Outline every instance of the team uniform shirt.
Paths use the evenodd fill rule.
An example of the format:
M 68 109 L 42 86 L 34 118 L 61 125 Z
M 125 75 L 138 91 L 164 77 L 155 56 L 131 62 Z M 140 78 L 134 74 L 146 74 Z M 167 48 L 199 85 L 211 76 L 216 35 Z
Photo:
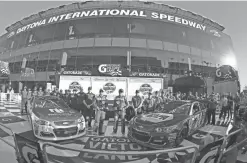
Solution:
M 97 105 L 99 110 L 103 110 L 107 108 L 107 97 L 103 95 L 99 95 L 97 96 L 96 97 L 96 105 Z
M 144 105 L 146 109 L 151 110 L 149 109 L 153 109 L 154 105 L 154 101 L 153 98 L 146 98 L 144 101 L 143 105 Z
M 85 95 L 85 99 L 84 99 L 87 105 L 91 107 L 89 108 L 91 108 L 95 107 L 93 106 L 95 102 L 95 95 L 92 93 L 88 93 Z
M 77 103 L 77 95 L 75 94 L 71 94 L 70 97 L 70 104 L 71 106 L 75 106 Z
M 77 98 L 78 98 L 77 103 L 79 105 L 83 105 L 83 100 L 85 100 L 85 97 L 87 95 L 83 92 L 79 92 Z
M 29 93 L 25 90 L 23 90 L 22 93 L 22 99 L 27 99 L 27 94 Z
M 114 106 L 113 106 L 115 110 L 121 111 L 126 107 L 128 106 L 128 102 L 126 97 L 124 96 L 116 96 L 114 100 Z
M 44 95 L 43 91 L 38 91 L 37 94 L 39 96 L 43 96 Z
M 136 108 L 140 107 L 141 103 L 142 103 L 142 99 L 141 96 L 133 96 L 132 99 L 132 103 L 134 108 Z
M 158 105 L 159 104 L 161 103 L 162 99 L 160 97 L 156 96 L 154 96 L 153 99 L 154 99 L 154 103 Z
M 37 96 L 38 94 L 38 93 L 35 89 L 33 92 L 33 96 Z

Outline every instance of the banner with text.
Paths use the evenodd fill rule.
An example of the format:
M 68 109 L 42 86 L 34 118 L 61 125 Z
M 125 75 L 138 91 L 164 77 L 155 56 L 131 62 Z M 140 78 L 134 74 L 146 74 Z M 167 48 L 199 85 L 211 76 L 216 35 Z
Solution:
M 51 163 L 56 162 L 63 163 L 67 163 L 71 162 L 76 163 L 141 163 L 160 163 L 164 162 L 175 163 L 181 162 L 186 163 L 194 163 L 194 159 L 196 154 L 196 149 L 193 147 L 184 147 L 166 150 L 151 150 L 141 146 L 135 143 L 124 137 L 94 137 L 86 136 L 81 138 L 74 140 L 69 143 L 63 143 L 62 145 L 52 144 L 50 143 L 46 146 L 44 148 L 46 158 L 46 162 Z
M 133 96 L 135 95 L 135 91 L 138 90 L 140 91 L 141 95 L 147 96 L 148 92 L 161 91 L 159 90 L 163 88 L 163 79 L 159 78 L 129 78 L 128 83 L 128 95 L 132 97 Z
M 77 90 L 78 93 L 82 87 L 85 91 L 87 91 L 88 87 L 92 86 L 91 85 L 91 81 L 90 77 L 85 76 L 81 77 L 83 76 L 60 76 L 59 89 L 64 91 L 67 90 Z
M 127 80 L 126 78 L 108 77 L 92 77 L 92 92 L 95 94 L 99 94 L 99 90 L 102 89 L 104 90 L 106 95 L 107 95 L 107 99 L 111 100 L 115 99 L 113 98 L 118 95 L 118 91 L 119 89 L 123 89 L 125 94 L 127 93 Z

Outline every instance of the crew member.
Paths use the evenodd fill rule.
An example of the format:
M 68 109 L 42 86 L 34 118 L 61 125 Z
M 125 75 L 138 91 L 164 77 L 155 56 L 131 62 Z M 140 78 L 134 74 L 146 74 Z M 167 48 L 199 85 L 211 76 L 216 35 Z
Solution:
M 29 107 L 30 109 L 31 105 L 31 101 L 33 94 L 31 89 L 29 87 L 27 95 L 27 107 Z
M 32 91 L 32 96 L 37 96 L 38 94 L 37 87 L 35 85 L 33 92 Z
M 126 114 L 125 116 L 126 120 L 130 121 L 132 118 L 138 114 L 141 114 L 142 112 L 142 105 L 143 101 L 141 96 L 139 94 L 139 90 L 136 90 L 136 95 L 132 97 L 132 106 L 128 107 L 126 110 Z
M 40 87 L 38 92 L 37 93 L 38 96 L 42 97 L 44 94 L 42 88 L 43 87 Z
M 154 110 L 154 101 L 152 97 L 152 93 L 150 91 L 148 94 L 148 97 L 144 100 L 143 105 L 145 113 L 146 112 L 153 112 Z
M 69 101 L 70 107 L 74 109 L 77 109 L 77 93 L 76 95 L 77 90 L 75 89 L 74 89 L 72 94 L 70 94 Z M 53 93 L 56 94 L 56 92 Z
M 92 87 L 88 87 L 88 92 L 85 96 L 85 100 L 84 98 L 83 102 L 86 107 L 85 111 L 86 121 L 88 122 L 87 124 L 89 128 L 93 127 L 91 126 L 92 118 L 94 113 L 95 105 L 95 96 L 92 92 Z
M 124 93 L 123 89 L 119 89 L 119 95 L 115 97 L 114 102 L 113 109 L 114 107 L 114 118 L 115 124 L 113 130 L 113 134 L 116 134 L 118 129 L 118 123 L 120 117 L 121 120 L 121 131 L 124 136 L 125 134 L 125 109 L 128 108 L 129 105 L 127 99 L 124 95 Z
M 99 94 L 96 98 L 96 105 L 95 122 L 95 132 L 98 132 L 99 135 L 103 135 L 104 134 L 103 129 L 103 125 L 105 118 L 106 111 L 108 110 L 107 96 L 105 95 L 103 95 L 103 89 L 100 89 Z
M 66 105 L 70 105 L 69 102 L 70 102 L 69 99 L 70 96 L 69 95 L 68 90 L 65 90 L 65 95 L 64 93 L 63 100 L 68 104 Z
M 21 103 L 21 114 L 25 113 L 24 112 L 24 109 L 26 112 L 27 104 L 27 97 L 28 91 L 27 93 L 27 88 L 25 85 L 24 88 L 22 92 L 21 93 L 22 100 Z
M 80 93 L 79 91 L 78 95 L 77 99 L 78 97 L 77 102 L 77 110 L 79 110 L 81 114 L 85 115 L 84 114 L 85 110 L 85 106 L 83 102 L 83 101 L 85 98 L 86 94 L 84 92 L 82 86 L 80 89 Z
M 159 109 L 161 106 L 161 102 L 162 100 L 160 96 L 159 98 L 159 94 L 158 91 L 155 91 L 155 95 L 153 96 L 154 102 L 154 110 L 157 109 Z

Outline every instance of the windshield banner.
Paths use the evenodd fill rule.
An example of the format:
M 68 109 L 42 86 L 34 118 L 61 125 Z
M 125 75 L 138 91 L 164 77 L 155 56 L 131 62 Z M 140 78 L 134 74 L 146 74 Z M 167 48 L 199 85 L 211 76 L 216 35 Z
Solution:
M 48 163 L 52 163 L 56 162 L 63 163 L 67 163 L 71 162 L 76 163 L 134 163 L 159 163 L 164 162 L 175 163 L 179 162 L 188 163 L 194 163 L 193 159 L 196 153 L 196 147 L 184 147 L 167 150 L 150 150 L 130 141 L 130 140 L 126 138 L 110 137 L 89 137 L 84 137 L 77 140 L 73 140 L 59 146 L 51 143 L 44 147 L 45 155 Z

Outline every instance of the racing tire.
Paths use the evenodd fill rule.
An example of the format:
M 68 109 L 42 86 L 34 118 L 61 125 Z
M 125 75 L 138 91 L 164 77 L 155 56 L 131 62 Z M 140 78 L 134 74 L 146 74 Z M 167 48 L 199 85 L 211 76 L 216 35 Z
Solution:
M 182 129 L 179 131 L 176 137 L 174 146 L 177 147 L 179 146 L 188 135 L 188 130 L 189 132 L 188 127 L 185 123 L 185 125 L 183 125 Z

